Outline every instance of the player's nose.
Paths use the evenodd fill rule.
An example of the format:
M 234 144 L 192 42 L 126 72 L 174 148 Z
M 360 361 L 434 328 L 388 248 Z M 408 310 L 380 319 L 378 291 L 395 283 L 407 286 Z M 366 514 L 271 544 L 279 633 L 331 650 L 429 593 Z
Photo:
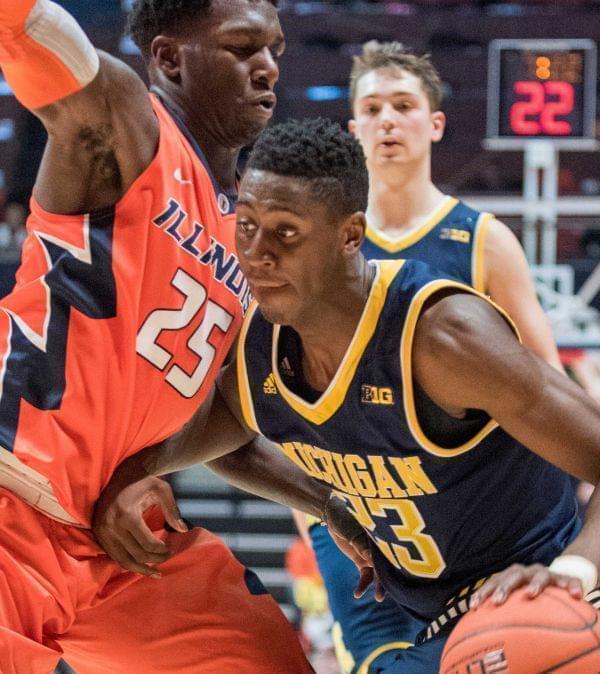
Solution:
M 279 66 L 270 49 L 265 46 L 261 51 L 256 54 L 256 64 L 252 71 L 251 75 L 253 83 L 266 85 L 272 90 L 279 78 Z
M 240 252 L 249 268 L 255 269 L 262 268 L 274 268 L 276 259 L 274 253 L 268 242 L 268 238 L 263 231 L 259 228 L 253 237 L 247 241 Z

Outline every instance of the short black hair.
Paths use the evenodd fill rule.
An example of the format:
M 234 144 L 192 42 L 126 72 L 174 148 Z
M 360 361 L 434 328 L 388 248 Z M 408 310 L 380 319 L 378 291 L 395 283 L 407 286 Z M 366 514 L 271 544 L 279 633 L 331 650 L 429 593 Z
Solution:
M 339 124 L 323 118 L 301 120 L 289 120 L 265 130 L 258 139 L 247 161 L 246 170 L 255 169 L 274 173 L 279 175 L 311 180 L 316 198 L 324 200 L 331 210 L 343 215 L 366 210 L 368 198 L 368 175 L 365 158 L 361 145 L 353 135 L 343 130 Z
M 148 58 L 152 41 L 157 35 L 172 33 L 176 33 L 183 30 L 192 20 L 209 16 L 214 0 L 136 0 L 129 14 L 126 29 L 126 34 L 130 35 L 144 56 L 144 58 Z M 276 7 L 278 6 L 278 0 L 266 0 Z

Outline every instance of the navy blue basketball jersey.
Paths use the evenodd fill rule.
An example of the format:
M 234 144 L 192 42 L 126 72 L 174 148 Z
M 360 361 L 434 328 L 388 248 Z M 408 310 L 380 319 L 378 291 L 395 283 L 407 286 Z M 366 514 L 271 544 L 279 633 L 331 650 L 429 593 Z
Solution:
M 482 412 L 471 411 L 465 420 L 452 419 L 430 401 L 423 406 L 423 394 L 413 382 L 411 356 L 415 327 L 423 305 L 438 290 L 455 287 L 463 292 L 478 293 L 414 260 L 375 262 L 376 276 L 357 329 L 337 373 L 325 392 L 291 390 L 290 381 L 301 376 L 297 334 L 290 327 L 269 324 L 255 303 L 247 314 L 238 345 L 238 379 L 243 412 L 249 426 L 279 445 L 282 451 L 308 474 L 334 488 L 372 538 L 375 563 L 387 589 L 394 599 L 421 619 L 434 620 L 434 632 L 466 609 L 464 598 L 487 576 L 513 563 L 550 563 L 574 537 L 580 528 L 576 502 L 568 476 L 515 441 Z M 427 429 L 445 428 L 443 438 L 424 432 L 424 422 L 416 409 L 429 409 L 436 408 L 432 425 L 429 412 Z
M 392 237 L 368 224 L 362 248 L 363 253 L 367 259 L 417 259 L 443 270 L 451 276 L 473 287 L 480 292 L 484 292 L 484 245 L 487 226 L 493 215 L 476 211 L 455 198 L 447 196 L 428 220 L 419 227 L 401 236 Z

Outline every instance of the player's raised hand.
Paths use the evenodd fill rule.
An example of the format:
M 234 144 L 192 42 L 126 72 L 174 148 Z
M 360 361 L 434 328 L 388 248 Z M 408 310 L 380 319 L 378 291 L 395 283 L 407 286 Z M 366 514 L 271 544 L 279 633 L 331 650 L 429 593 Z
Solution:
M 171 554 L 166 543 L 158 538 L 150 529 L 144 519 L 144 513 L 155 505 L 161 509 L 167 523 L 175 530 L 182 533 L 188 530 L 180 514 L 170 485 L 163 479 L 149 476 L 130 483 L 114 478 L 103 491 L 95 507 L 92 529 L 97 540 L 110 557 L 127 570 L 160 579 L 160 572 L 154 567 L 170 558 Z
M 490 597 L 492 602 L 496 605 L 502 605 L 506 600 L 510 593 L 523 586 L 527 586 L 527 595 L 533 599 L 541 593 L 547 586 L 556 586 L 567 590 L 574 598 L 581 599 L 583 595 L 582 583 L 580 579 L 560 573 L 555 573 L 550 568 L 540 564 L 525 565 L 514 564 L 503 571 L 493 575 L 473 594 L 470 603 L 470 608 L 475 609 Z
M 346 503 L 343 499 L 332 493 L 327 503 L 325 513 L 327 526 L 333 539 L 342 552 L 353 561 L 359 571 L 360 577 L 354 592 L 355 598 L 360 598 L 371 584 L 375 584 L 375 599 L 382 602 L 385 596 L 385 591 L 374 567 L 373 559 L 367 534 L 348 509 Z

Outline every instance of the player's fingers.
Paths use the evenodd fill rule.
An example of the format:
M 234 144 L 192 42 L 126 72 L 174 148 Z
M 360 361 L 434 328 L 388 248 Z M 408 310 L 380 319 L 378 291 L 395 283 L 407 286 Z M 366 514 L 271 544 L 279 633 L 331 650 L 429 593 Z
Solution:
M 486 601 L 493 593 L 498 585 L 499 580 L 499 573 L 490 578 L 476 591 L 471 595 L 470 602 L 470 608 L 475 609 Z
M 502 574 L 501 582 L 498 585 L 492 596 L 492 600 L 495 605 L 500 605 L 504 603 L 512 591 L 530 582 L 533 577 L 543 577 L 547 572 L 544 566 L 537 564 L 526 566 L 515 564 Z
M 108 555 L 118 564 L 123 568 L 128 571 L 155 578 L 160 578 L 161 576 L 160 572 L 153 568 L 137 562 L 127 551 L 119 541 L 113 541 L 104 548 Z
M 366 534 L 362 533 L 351 540 L 351 544 L 354 549 L 360 557 L 370 564 L 373 565 L 373 558 L 371 550 L 369 544 L 369 540 Z
M 140 564 L 159 564 L 165 562 L 170 558 L 171 554 L 167 546 L 163 544 L 161 552 L 150 551 L 142 547 L 133 535 L 129 531 L 125 531 L 120 538 L 119 542 L 127 552 L 131 558 Z
M 158 487 L 160 491 L 159 496 L 159 504 L 161 507 L 166 521 L 176 532 L 184 533 L 189 530 L 181 515 L 172 490 L 170 485 L 166 481 L 162 481 L 162 486 Z
M 543 567 L 534 573 L 527 587 L 526 591 L 527 597 L 533 598 L 539 595 L 545 587 L 556 582 L 548 568 Z M 560 585 L 560 582 L 556 583 Z
M 570 595 L 577 599 L 582 599 L 584 594 L 583 591 L 583 587 L 580 579 L 560 574 L 551 574 L 552 581 L 558 586 L 568 591 Z
M 123 523 L 123 528 L 130 536 L 134 538 L 142 549 L 148 553 L 162 555 L 169 554 L 169 550 L 167 544 L 156 536 L 148 527 L 141 513 L 137 513 L 139 514 L 133 519 L 128 520 L 127 524 Z
M 375 577 L 374 570 L 372 567 L 363 567 L 359 569 L 359 579 L 357 583 L 356 587 L 354 591 L 354 597 L 358 599 L 362 597 L 367 589 L 373 581 Z
M 375 570 L 375 599 L 379 602 L 383 602 L 385 598 L 386 592 L 384 587 L 379 576 Z

